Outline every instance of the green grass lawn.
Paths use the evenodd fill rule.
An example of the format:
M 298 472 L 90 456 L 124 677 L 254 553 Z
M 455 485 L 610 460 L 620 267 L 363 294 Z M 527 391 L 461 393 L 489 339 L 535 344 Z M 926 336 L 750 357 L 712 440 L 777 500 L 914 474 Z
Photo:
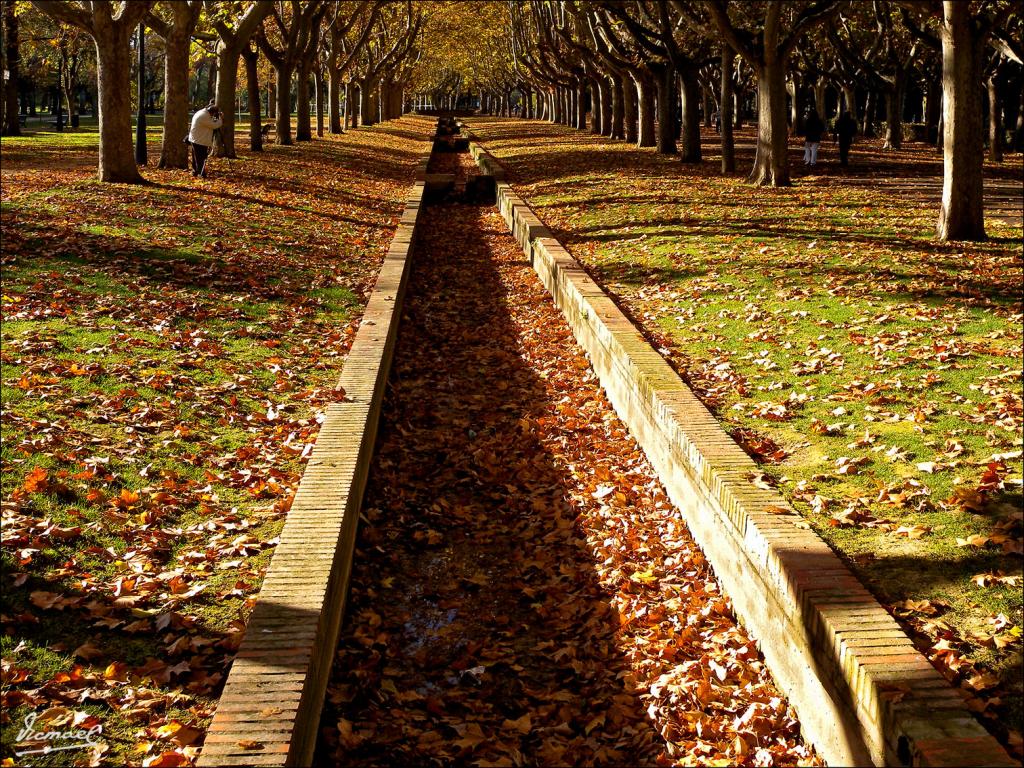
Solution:
M 913 145 L 900 153 L 882 154 L 876 141 L 856 144 L 852 169 L 843 173 L 826 155 L 823 169 L 811 176 L 797 171 L 794 187 L 778 190 L 752 188 L 736 176 L 720 177 L 713 133 L 705 138 L 710 161 L 696 169 L 655 153 L 544 123 L 480 118 L 471 127 L 510 172 L 510 179 L 569 249 L 618 297 L 742 446 L 761 463 L 767 481 L 774 483 L 916 637 L 930 658 L 971 697 L 971 706 L 1005 738 L 1021 719 L 1021 464 L 1022 272 L 1020 227 L 990 220 L 987 244 L 937 244 L 933 239 L 936 204 L 885 190 L 876 180 L 941 174 L 941 158 L 929 148 Z M 985 173 L 1020 185 L 1020 154 Z M 750 167 L 750 152 L 740 149 L 738 168 Z
M 96 130 L 34 133 L 0 143 L 3 194 L 2 363 L 3 636 L 3 756 L 10 757 L 24 716 L 33 711 L 54 726 L 101 724 L 106 762 L 138 764 L 174 749 L 195 751 L 238 642 L 326 404 L 341 395 L 334 388 L 367 293 L 386 250 L 429 128 L 410 119 L 337 138 L 210 162 L 212 179 L 198 181 L 185 171 L 144 170 L 150 185 L 107 185 L 95 180 Z M 159 156 L 159 126 L 149 129 L 151 159 Z

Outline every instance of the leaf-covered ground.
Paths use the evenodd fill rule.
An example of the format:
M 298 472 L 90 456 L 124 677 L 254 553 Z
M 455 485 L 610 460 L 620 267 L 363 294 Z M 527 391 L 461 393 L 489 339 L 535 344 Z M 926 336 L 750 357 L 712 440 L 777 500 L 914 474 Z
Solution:
M 335 396 L 334 387 L 367 293 L 394 229 L 416 162 L 427 150 L 432 120 L 409 119 L 293 148 L 271 146 L 266 153 L 211 160 L 210 179 L 200 182 L 184 171 L 148 170 L 146 187 L 95 182 L 96 134 L 92 130 L 2 140 L 3 269 L 2 288 L 3 521 L 2 684 L 3 754 L 9 759 L 25 714 L 39 714 L 36 729 L 102 726 L 102 747 L 86 757 L 115 764 L 186 765 L 198 746 L 316 432 L 322 407 Z
M 754 641 L 736 624 L 727 599 L 636 443 L 611 409 L 582 351 L 493 206 L 456 205 L 427 208 L 421 215 L 412 277 L 364 511 L 347 617 L 324 717 L 318 765 L 785 765 L 817 763 L 803 744 L 784 696 L 772 683 Z M 456 171 L 453 155 L 434 170 Z
M 942 158 L 929 147 L 913 145 L 898 153 L 880 153 L 879 141 L 857 141 L 849 171 L 838 168 L 832 144 L 823 145 L 821 168 L 810 174 L 800 168 L 798 145 L 793 145 L 795 185 L 784 190 L 751 189 L 740 176 L 720 177 L 715 134 L 704 135 L 707 163 L 696 169 L 678 160 L 542 122 L 481 118 L 471 128 L 510 171 L 510 178 L 557 235 L 630 312 L 744 448 L 763 463 L 764 481 L 778 486 L 914 635 L 940 670 L 961 687 L 972 710 L 1019 754 L 1021 709 L 1021 371 L 1022 365 L 1021 154 L 1009 155 L 1002 166 L 986 165 L 987 184 L 997 190 L 999 214 L 988 221 L 988 244 L 938 244 L 933 240 Z M 737 167 L 750 168 L 752 134 L 742 131 Z

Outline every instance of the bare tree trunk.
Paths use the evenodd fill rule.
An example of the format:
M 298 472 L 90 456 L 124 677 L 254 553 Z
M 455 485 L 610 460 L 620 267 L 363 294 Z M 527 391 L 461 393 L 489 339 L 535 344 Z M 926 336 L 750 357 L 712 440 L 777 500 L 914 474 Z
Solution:
M 1020 94 L 1016 121 L 1013 140 L 1013 146 L 1015 151 L 1024 151 L 1024 89 L 1022 89 Z
M 162 169 L 167 168 L 188 169 L 188 145 L 183 143 L 189 128 L 188 107 L 189 47 L 191 43 L 190 28 L 174 34 L 172 31 L 164 41 L 165 53 L 165 72 L 163 130 L 161 153 L 158 167 Z
M 581 78 L 577 83 L 574 93 L 575 117 L 575 127 L 580 130 L 586 130 L 587 126 L 587 82 Z M 592 120 L 593 118 L 593 104 L 592 106 Z
M 924 121 L 926 126 L 926 139 L 929 143 L 936 144 L 938 140 L 939 128 L 942 106 L 942 88 L 941 79 L 930 78 L 926 84 L 925 97 Z
M 144 181 L 135 163 L 131 108 L 131 50 L 129 46 L 130 30 L 124 25 L 102 19 L 98 13 L 94 34 L 96 46 L 98 69 L 99 131 L 100 136 L 99 155 L 99 178 L 106 182 L 140 183 Z
M 268 83 L 268 104 L 267 115 L 269 120 L 274 120 L 276 124 L 277 112 L 277 98 L 276 79 Z
M 732 75 L 735 53 L 728 45 L 723 43 L 721 52 L 720 119 L 722 162 L 721 169 L 723 174 L 735 172 L 735 152 L 733 122 L 733 82 Z
M 296 130 L 295 137 L 296 141 L 311 141 L 312 137 L 310 100 L 310 87 L 311 68 L 308 64 L 302 63 L 296 68 L 297 80 L 296 92 L 297 96 L 296 103 Z
M 801 135 L 803 131 L 804 118 L 803 111 L 804 98 L 799 73 L 793 72 L 790 79 L 785 84 L 785 88 L 790 96 L 790 104 L 789 131 L 791 135 Z
M 605 129 L 604 120 L 604 103 L 607 98 L 601 77 L 597 76 L 590 81 L 591 105 L 591 114 L 590 133 L 597 135 L 602 135 Z
M 598 75 L 598 89 L 601 101 L 601 108 L 600 112 L 601 118 L 600 133 L 603 137 L 611 134 L 611 103 L 612 99 L 611 90 L 611 81 L 604 75 Z
M 360 108 L 359 115 L 360 125 L 366 126 L 373 125 L 375 120 L 372 114 L 373 103 L 371 97 L 371 87 L 368 79 L 365 78 L 359 81 L 360 103 Z
M 333 68 L 328 68 L 328 97 L 329 131 L 333 134 L 338 134 L 343 133 L 341 105 L 341 75 L 340 70 Z
M 827 85 L 824 79 L 820 77 L 815 81 L 813 88 L 815 104 L 815 108 L 819 116 L 824 120 L 826 115 L 826 97 Z
M 258 62 L 259 54 L 258 49 L 253 49 L 247 44 L 243 49 L 241 54 L 244 61 L 246 71 L 247 95 L 250 120 L 250 149 L 254 152 L 263 152 L 261 110 L 261 96 L 258 75 Z
M 317 67 L 313 72 L 313 78 L 315 89 L 315 101 L 316 135 L 321 138 L 324 133 L 324 103 L 325 93 L 323 71 Z
M 1003 150 L 1004 136 L 1002 114 L 997 78 L 999 72 L 994 72 L 986 79 L 986 86 L 988 97 L 989 121 L 989 159 L 993 162 L 1000 163 L 1003 159 Z
M 701 136 L 701 122 L 698 110 L 701 90 L 696 71 L 692 69 L 684 69 L 680 74 L 680 92 L 682 111 L 681 144 L 680 160 L 684 163 L 700 163 L 702 159 Z
M 638 144 L 639 140 L 639 123 L 638 92 L 635 80 L 632 76 L 627 74 L 622 79 L 622 96 L 624 120 L 624 128 L 623 139 L 628 143 Z
M 875 101 L 876 97 L 874 91 L 868 90 L 865 98 L 864 107 L 864 113 L 862 121 L 861 134 L 866 137 L 874 136 L 873 121 L 875 106 Z
M 758 132 L 755 162 L 747 181 L 758 185 L 780 187 L 790 185 L 788 149 L 788 135 L 786 115 L 786 91 L 784 67 L 779 61 L 761 65 L 758 75 Z
M 974 39 L 970 5 L 956 0 L 943 0 L 944 19 L 941 28 L 943 63 L 943 129 L 944 177 L 942 203 L 936 232 L 941 241 L 986 239 L 983 212 L 983 131 L 980 99 L 982 46 Z
M 624 103 L 623 84 L 622 77 L 617 73 L 612 73 L 610 82 L 611 112 L 607 135 L 611 138 L 616 139 L 622 139 L 624 136 Z
M 666 63 L 655 81 L 658 117 L 657 128 L 657 151 L 662 154 L 676 154 L 677 150 L 676 138 L 678 131 L 675 111 L 676 79 L 676 71 L 672 65 Z
M 886 132 L 883 146 L 883 150 L 899 150 L 902 145 L 902 117 L 906 74 L 902 72 L 896 72 L 892 89 L 885 94 L 886 108 Z
M 284 62 L 274 65 L 276 84 L 276 124 L 277 144 L 282 145 L 293 145 L 291 127 L 291 77 L 292 73 L 290 64 Z
M 655 91 L 653 83 L 645 73 L 635 79 L 637 94 L 638 114 L 637 121 L 638 125 L 637 146 L 642 147 L 656 146 L 655 125 Z
M 857 119 L 857 110 L 856 91 L 854 87 L 850 85 L 842 85 L 843 100 L 845 104 L 845 110 L 850 112 L 851 117 L 855 120 Z
M 701 101 L 701 106 L 703 113 L 703 125 L 708 128 L 714 128 L 714 119 L 713 114 L 715 110 L 714 105 L 714 97 L 710 88 L 705 88 L 698 85 Z M 682 83 L 680 89 L 680 96 L 682 99 Z
M 237 43 L 229 46 L 220 40 L 217 47 L 216 82 L 216 103 L 221 112 L 222 124 L 220 129 L 221 135 L 221 156 L 232 158 L 236 157 L 235 142 L 235 96 L 237 85 L 238 60 L 241 53 L 241 46 Z
M 5 41 L 6 69 L 9 78 L 4 82 L 4 120 L 2 126 L 2 135 L 16 136 L 21 134 L 19 121 L 18 94 L 18 85 L 20 77 L 20 62 L 19 25 L 18 18 L 15 12 L 15 0 L 3 0 L 3 20 Z

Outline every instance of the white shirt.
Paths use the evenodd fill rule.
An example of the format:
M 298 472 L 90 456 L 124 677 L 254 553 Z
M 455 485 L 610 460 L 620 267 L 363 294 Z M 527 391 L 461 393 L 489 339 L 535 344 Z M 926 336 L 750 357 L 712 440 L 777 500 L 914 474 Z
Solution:
M 222 125 L 222 119 L 213 117 L 207 108 L 205 108 L 196 112 L 192 119 L 189 139 L 192 143 L 210 147 L 213 145 L 213 131 Z

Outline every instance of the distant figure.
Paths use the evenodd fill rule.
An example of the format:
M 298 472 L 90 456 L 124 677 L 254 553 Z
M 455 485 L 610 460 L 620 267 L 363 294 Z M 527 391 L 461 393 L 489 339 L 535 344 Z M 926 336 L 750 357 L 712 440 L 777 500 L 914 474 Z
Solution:
M 220 128 L 222 124 L 220 111 L 212 99 L 205 108 L 196 112 L 192 120 L 189 139 L 193 152 L 193 175 L 198 177 L 205 178 L 205 165 L 211 148 L 214 144 L 214 131 Z
M 840 166 L 848 166 L 848 154 L 855 134 L 857 130 L 857 126 L 856 122 L 849 111 L 843 111 L 835 124 L 834 132 L 838 142 Z
M 809 110 L 805 120 L 804 129 L 805 143 L 804 164 L 810 167 L 816 166 L 819 147 L 823 135 L 825 131 L 826 127 L 814 108 Z
M 717 133 L 721 134 L 721 115 L 720 111 L 716 109 L 713 113 L 712 117 L 715 129 Z

